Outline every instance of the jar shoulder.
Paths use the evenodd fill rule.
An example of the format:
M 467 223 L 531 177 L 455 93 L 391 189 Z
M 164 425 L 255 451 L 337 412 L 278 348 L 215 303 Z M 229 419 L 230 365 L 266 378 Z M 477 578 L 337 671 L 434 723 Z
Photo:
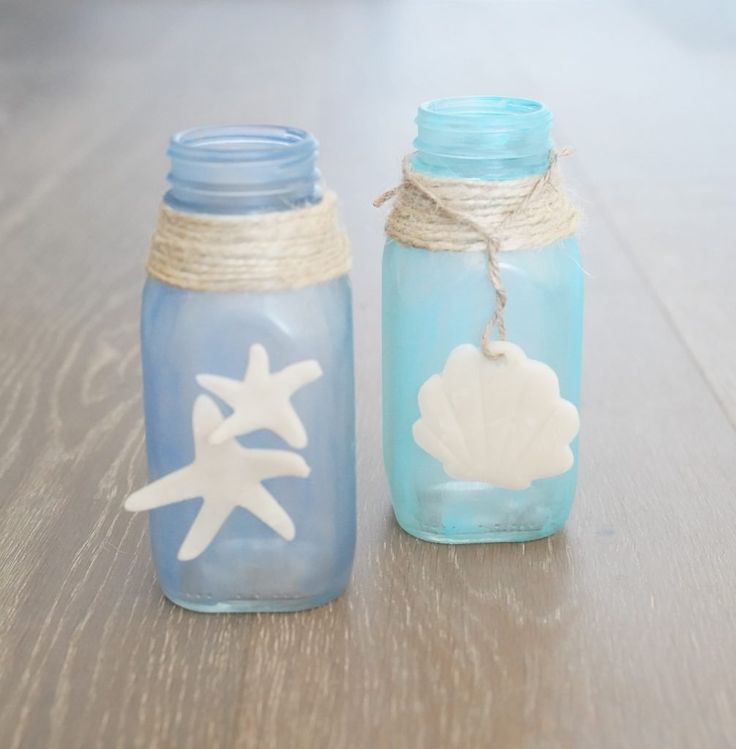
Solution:
M 437 290 L 452 289 L 456 286 L 487 285 L 487 255 L 481 251 L 458 252 L 454 251 L 435 251 L 407 246 L 388 238 L 385 244 L 383 255 L 383 277 L 384 291 L 412 286 L 424 287 L 428 284 Z M 505 284 L 515 284 L 526 280 L 535 286 L 553 287 L 560 286 L 582 287 L 584 274 L 579 243 L 577 237 L 573 235 L 541 249 L 504 251 L 499 253 L 499 262 Z
M 143 289 L 141 322 L 143 334 L 154 332 L 169 336 L 178 329 L 184 328 L 190 338 L 200 335 L 219 336 L 228 332 L 253 331 L 259 328 L 287 337 L 293 335 L 326 336 L 341 339 L 350 334 L 352 329 L 352 294 L 349 276 L 343 276 L 334 280 L 298 289 L 256 292 L 193 291 L 174 287 L 152 278 L 147 279 Z

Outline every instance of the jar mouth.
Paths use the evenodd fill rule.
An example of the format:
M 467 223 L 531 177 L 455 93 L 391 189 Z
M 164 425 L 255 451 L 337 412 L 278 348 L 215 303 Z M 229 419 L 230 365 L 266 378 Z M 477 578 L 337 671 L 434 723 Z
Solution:
M 173 159 L 212 162 L 247 163 L 258 162 L 291 162 L 314 158 L 317 144 L 313 136 L 306 131 L 293 127 L 270 125 L 238 125 L 234 126 L 215 126 L 194 128 L 178 132 L 171 137 L 168 151 L 168 155 Z
M 422 126 L 442 128 L 454 127 L 469 130 L 490 130 L 494 131 L 539 128 L 549 128 L 551 124 L 551 113 L 544 104 L 535 100 L 511 97 L 491 96 L 464 96 L 462 97 L 450 97 L 427 101 L 420 105 L 416 122 Z
M 539 101 L 506 96 L 452 96 L 442 99 L 434 99 L 425 102 L 419 106 L 419 116 L 433 117 L 446 120 L 451 119 L 471 125 L 493 125 L 505 121 L 521 124 L 524 119 L 529 123 L 532 119 L 545 120 L 550 117 L 549 110 Z
M 170 139 L 167 153 L 171 161 L 171 168 L 167 178 L 171 187 L 166 199 L 173 207 L 225 213 L 239 213 L 258 210 L 282 210 L 320 200 L 319 173 L 316 167 L 317 141 L 308 131 L 288 126 L 272 125 L 235 125 L 193 128 L 176 133 Z

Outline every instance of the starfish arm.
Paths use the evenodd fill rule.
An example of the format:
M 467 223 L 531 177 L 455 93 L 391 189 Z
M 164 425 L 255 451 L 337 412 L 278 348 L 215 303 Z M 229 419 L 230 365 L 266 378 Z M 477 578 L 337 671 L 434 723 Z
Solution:
M 267 428 L 285 440 L 290 446 L 300 449 L 308 446 L 307 434 L 302 422 L 289 401 L 285 400 L 280 406 L 279 410 L 269 415 L 268 422 L 256 422 L 251 411 L 238 409 L 221 423 L 209 436 L 209 442 L 214 445 L 221 444 L 229 439 L 252 432 L 257 429 Z
M 209 437 L 209 442 L 214 445 L 219 445 L 231 438 L 251 432 L 254 428 L 249 413 L 244 411 L 236 411 L 219 425 L 212 433 Z
M 310 468 L 300 454 L 282 450 L 250 449 L 244 449 L 248 463 L 248 471 L 258 476 L 258 480 L 263 480 L 283 476 L 307 477 L 310 473 Z
M 308 443 L 308 439 L 306 431 L 302 422 L 291 404 L 287 401 L 280 410 L 279 419 L 279 423 L 272 426 L 272 430 L 288 443 L 291 446 L 300 449 L 306 447 Z
M 320 378 L 323 373 L 321 366 L 317 360 L 305 360 L 288 366 L 276 374 L 274 378 L 285 385 L 290 393 L 292 394 L 302 387 Z
M 126 510 L 133 512 L 148 510 L 193 498 L 201 495 L 201 489 L 198 484 L 191 464 L 164 476 L 130 495 L 125 502 L 124 506 Z
M 235 506 L 226 502 L 208 502 L 205 499 L 176 556 L 179 561 L 188 561 L 194 559 L 204 552 L 222 527 Z
M 249 511 L 283 538 L 289 541 L 295 537 L 295 528 L 293 522 L 288 514 L 268 491 L 260 485 L 256 485 L 249 493 L 248 498 L 241 501 L 240 506 Z
M 220 398 L 225 402 L 232 406 L 243 386 L 242 382 L 224 377 L 208 374 L 201 374 L 196 376 L 197 383 L 204 389 Z
M 252 344 L 249 350 L 249 359 L 245 377 L 246 382 L 253 379 L 262 380 L 269 376 L 269 361 L 268 354 L 264 346 L 260 344 Z

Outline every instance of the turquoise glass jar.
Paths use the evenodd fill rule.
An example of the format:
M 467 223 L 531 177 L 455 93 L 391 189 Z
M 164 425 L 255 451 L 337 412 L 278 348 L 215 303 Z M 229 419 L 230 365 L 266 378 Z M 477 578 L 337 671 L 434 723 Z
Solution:
M 573 466 L 558 475 L 533 481 L 526 489 L 509 489 L 480 482 L 453 479 L 443 468 L 443 464 L 418 445 L 413 436 L 413 426 L 421 416 L 417 398 L 422 384 L 445 367 L 450 351 L 463 344 L 478 344 L 495 303 L 484 252 L 429 251 L 387 240 L 383 261 L 383 401 L 384 459 L 397 521 L 407 532 L 425 540 L 449 543 L 522 541 L 545 537 L 559 530 L 567 519 L 575 492 L 577 472 L 577 438 L 572 444 Z M 411 163 L 414 170 L 422 174 L 478 181 L 516 180 L 545 173 L 550 163 L 552 116 L 539 102 L 495 97 L 471 97 L 434 100 L 420 107 L 417 119 L 418 133 Z M 547 364 L 558 375 L 560 396 L 575 405 L 579 401 L 583 304 L 583 277 L 577 240 L 571 235 L 546 246 L 497 253 L 508 298 L 504 318 L 509 341 L 521 347 L 528 357 Z
M 238 462 L 246 449 L 262 463 L 271 459 L 283 467 L 264 471 L 262 487 L 247 484 L 245 474 L 223 489 L 221 463 L 212 463 L 205 485 L 229 492 L 243 504 L 200 518 L 204 505 L 195 482 L 177 490 L 176 501 L 153 508 L 144 490 L 130 500 L 129 510 L 150 509 L 150 536 L 154 562 L 165 596 L 185 608 L 206 612 L 291 611 L 320 605 L 340 594 L 349 580 L 355 541 L 354 409 L 351 289 L 347 274 L 297 288 L 251 291 L 221 291 L 184 289 L 149 275 L 143 295 L 141 331 L 147 451 L 150 480 L 165 482 L 199 458 L 199 453 L 222 448 L 213 432 L 198 434 L 198 418 L 208 430 L 235 412 L 227 394 L 251 371 L 278 373 L 298 365 L 291 373 L 302 380 L 292 386 L 290 404 L 283 400 L 278 405 L 288 415 L 257 420 L 268 392 L 260 384 L 228 446 Z M 310 134 L 292 127 L 201 128 L 174 135 L 170 144 L 171 172 L 163 206 L 210 223 L 235 217 L 290 211 L 319 203 L 323 198 L 316 166 L 316 143 Z M 195 523 L 204 524 L 203 535 L 190 536 Z

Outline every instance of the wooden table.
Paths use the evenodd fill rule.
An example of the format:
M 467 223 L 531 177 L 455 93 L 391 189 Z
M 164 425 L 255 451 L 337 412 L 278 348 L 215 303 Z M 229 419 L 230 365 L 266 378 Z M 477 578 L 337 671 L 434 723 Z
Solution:
M 94 3 L 6 0 L 0 9 L 0 487 L 0 748 L 423 747 L 705 749 L 736 746 L 736 251 L 736 105 L 736 19 L 730 2 L 428 2 Z M 144 260 L 166 174 L 165 139 L 174 130 L 201 124 L 250 121 L 291 123 L 314 130 L 321 142 L 321 170 L 342 198 L 343 217 L 353 241 L 359 412 L 359 541 L 352 584 L 341 600 L 320 609 L 292 615 L 210 616 L 188 613 L 161 598 L 150 560 L 144 518 L 122 512 L 124 496 L 145 481 L 137 321 Z M 423 543 L 401 532 L 393 520 L 380 459 L 379 303 L 383 213 L 370 207 L 371 198 L 397 180 L 401 155 L 411 147 L 415 106 L 427 98 L 466 93 L 503 93 L 544 99 L 557 115 L 557 140 L 578 150 L 563 166 L 587 215 L 581 238 L 588 275 L 581 475 L 576 505 L 565 533 L 530 544 L 447 547 Z

